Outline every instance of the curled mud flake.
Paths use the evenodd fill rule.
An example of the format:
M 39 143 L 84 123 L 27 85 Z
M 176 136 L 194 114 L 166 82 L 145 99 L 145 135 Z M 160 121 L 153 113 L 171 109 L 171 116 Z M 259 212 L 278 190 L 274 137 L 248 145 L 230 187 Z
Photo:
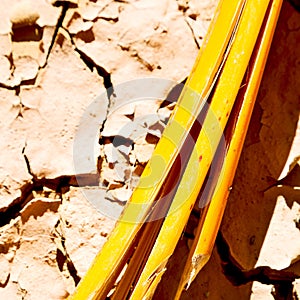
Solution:
M 22 209 L 20 213 L 22 222 L 25 223 L 31 218 L 35 218 L 42 217 L 46 212 L 50 212 L 51 211 L 56 214 L 61 203 L 60 199 L 51 200 L 43 199 L 37 199 L 30 202 Z
M 33 58 L 29 56 L 24 56 L 16 59 L 14 63 L 15 63 L 15 66 L 14 77 L 22 82 L 34 80 L 37 77 L 39 69 L 39 65 L 37 61 Z
M 108 143 L 103 146 L 104 148 L 104 153 L 105 159 L 108 164 L 114 164 L 119 163 L 126 164 L 129 160 L 128 154 L 129 155 L 131 149 L 131 145 L 132 141 L 125 139 L 120 136 L 121 137 L 116 137 L 114 138 L 112 143 Z
M 33 89 L 26 87 L 21 87 L 21 91 L 22 103 L 26 108 L 31 109 L 39 109 L 41 100 L 44 92 L 42 88 L 39 86 L 34 89 Z
M 107 198 L 110 200 L 118 202 L 121 204 L 125 204 L 130 198 L 132 194 L 132 190 L 125 186 L 124 187 L 108 191 L 107 194 L 106 198 Z
M 127 117 L 123 115 L 119 114 L 111 114 L 107 119 L 104 128 L 102 132 L 102 136 L 107 136 L 105 137 L 114 136 L 122 136 L 126 138 L 130 137 L 130 135 L 133 129 L 132 124 L 133 126 L 133 122 Z
M 67 28 L 69 33 L 72 35 L 74 35 L 80 32 L 85 32 L 90 30 L 93 26 L 93 22 L 89 21 L 85 21 L 83 20 L 78 12 L 73 12 L 72 16 L 71 16 L 69 21 L 65 25 L 66 20 L 64 20 L 63 26 Z
M 100 12 L 98 16 L 102 19 L 108 21 L 112 23 L 115 23 L 119 21 L 119 11 L 120 7 L 119 4 L 114 1 L 113 1 L 108 5 Z
M 155 147 L 155 145 L 154 144 L 150 144 L 144 139 L 146 138 L 139 138 L 141 139 L 137 140 L 134 147 L 134 151 L 137 161 L 142 164 L 148 162 L 149 158 L 150 159 Z
M 113 1 L 107 0 L 103 0 L 105 1 L 79 1 L 78 10 L 83 20 L 88 21 L 94 21 L 98 18 L 100 13 L 106 9 L 106 7 Z M 95 2 L 97 3 L 92 3 Z
M 10 13 L 10 20 L 12 24 L 13 29 L 18 28 L 30 26 L 34 25 L 38 19 L 39 19 L 40 15 L 35 9 L 35 5 L 29 1 L 21 1 L 21 2 L 13 6 L 13 7 Z
M 129 164 L 127 162 L 123 161 L 118 161 L 120 162 L 110 163 L 104 162 L 102 166 L 100 178 L 100 182 L 104 184 L 109 189 L 116 184 L 118 185 L 120 183 L 122 186 L 129 177 L 131 172 L 131 168 Z
M 162 123 L 167 124 L 168 121 L 172 112 L 172 110 L 167 107 L 163 107 L 158 110 L 158 115 Z
M 158 120 L 158 121 L 149 126 L 148 133 L 149 133 L 156 136 L 160 138 L 165 127 L 165 124 Z

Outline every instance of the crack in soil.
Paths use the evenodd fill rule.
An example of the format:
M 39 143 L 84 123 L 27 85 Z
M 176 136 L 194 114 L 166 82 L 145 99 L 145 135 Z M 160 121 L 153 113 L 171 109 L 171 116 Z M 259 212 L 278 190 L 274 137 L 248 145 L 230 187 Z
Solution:
M 60 2 L 54 6 L 62 6 L 62 9 L 59 17 L 57 21 L 50 45 L 47 53 L 44 65 L 40 66 L 39 70 L 40 69 L 44 69 L 47 65 L 49 57 L 53 48 L 55 44 L 56 39 L 60 28 L 62 27 L 64 19 L 68 10 L 70 6 L 70 3 L 66 2 L 62 2 L 61 4 Z
M 250 270 L 245 270 L 235 259 L 230 252 L 230 248 L 227 242 L 220 231 L 219 232 L 216 241 L 217 250 L 222 262 L 221 263 L 223 272 L 226 277 L 234 286 L 238 286 L 246 284 L 255 281 L 259 282 L 263 284 L 274 285 L 275 289 L 275 294 L 281 295 L 285 293 L 286 298 L 275 298 L 276 300 L 283 299 L 294 299 L 290 297 L 293 290 L 292 288 L 294 280 L 300 278 L 300 274 L 298 274 L 285 270 L 287 269 L 281 270 L 272 269 L 272 268 L 268 266 L 262 266 L 254 268 Z
M 10 278 L 10 274 L 9 273 L 4 283 L 1 283 L 0 281 L 0 288 L 5 288 L 9 282 Z
M 141 56 L 141 54 L 133 47 L 132 46 L 133 43 L 132 42 L 130 43 L 125 45 L 121 43 L 118 43 L 118 45 L 121 49 L 121 50 L 129 52 L 131 57 L 136 58 L 137 61 L 147 69 L 151 72 L 156 68 L 160 68 L 160 66 L 158 64 L 156 67 L 156 65 L 149 62 Z
M 191 32 L 193 36 L 194 41 L 198 49 L 200 49 L 200 45 L 198 41 L 194 30 L 190 23 L 189 23 L 186 18 L 185 16 L 185 21 L 191 31 Z
M 34 178 L 35 176 L 32 171 L 31 168 L 29 160 L 26 154 L 25 155 L 26 146 L 27 148 L 27 143 L 25 140 L 25 144 L 22 150 L 22 152 L 26 165 L 28 173 Z
M 26 142 L 22 150 L 22 152 L 27 168 L 28 172 L 32 177 L 32 179 L 24 184 L 20 189 L 21 191 L 21 196 L 13 200 L 9 206 L 0 209 L 0 227 L 10 223 L 10 221 L 14 219 L 20 215 L 20 211 L 34 198 L 33 191 L 42 191 L 45 187 L 50 189 L 61 195 L 67 192 L 71 186 L 77 187 L 80 186 L 98 186 L 99 180 L 99 174 L 89 174 L 91 173 L 72 175 L 63 175 L 56 177 L 52 178 L 48 178 L 44 177 L 38 178 L 33 172 L 30 165 L 30 161 L 25 152 L 27 144 Z
M 194 41 L 198 49 L 200 49 L 200 45 L 197 38 L 195 31 L 191 24 L 188 22 L 187 18 L 190 18 L 194 20 L 195 22 L 196 18 L 197 17 L 189 16 L 188 16 L 186 12 L 190 7 L 189 0 L 185 0 L 187 1 L 181 1 L 177 3 L 179 12 L 183 12 L 182 13 L 184 17 L 184 20 L 188 26 L 192 34 L 193 38 Z
M 58 194 L 63 194 L 69 191 L 70 186 L 76 187 L 83 186 L 98 186 L 99 176 L 98 174 L 88 174 L 68 175 L 63 175 L 53 178 L 45 178 L 47 177 L 37 178 L 35 174 L 30 174 L 34 177 L 29 181 L 27 182 L 20 188 L 21 192 L 21 196 L 13 200 L 11 204 L 6 207 L 0 209 L 0 227 L 10 223 L 10 221 L 20 215 L 20 211 L 32 200 L 34 199 L 33 192 L 36 191 L 42 191 L 44 187 L 48 188 L 54 191 Z
M 9 84 L 2 82 L 0 82 L 0 87 L 3 88 L 10 90 L 15 90 L 17 96 L 19 96 L 20 92 L 20 87 L 28 85 L 31 86 L 35 85 L 41 69 L 43 69 L 47 66 L 49 57 L 55 44 L 58 34 L 60 28 L 64 28 L 62 26 L 68 9 L 73 7 L 73 4 L 66 1 L 56 1 L 53 5 L 58 7 L 62 7 L 62 9 L 56 24 L 54 31 L 49 48 L 48 49 L 44 64 L 39 66 L 37 73 L 35 77 L 30 79 L 24 79 L 19 82 L 15 84 Z M 15 68 L 13 57 L 13 53 L 12 52 L 7 56 L 6 56 L 9 61 L 10 65 L 11 75 L 13 75 Z M 19 116 L 17 117 L 21 116 L 22 117 L 21 109 L 22 107 L 21 106 Z
M 79 276 L 76 268 L 68 253 L 65 243 L 66 239 L 64 234 L 62 225 L 64 221 L 61 216 L 60 217 L 56 224 L 54 228 L 53 234 L 57 247 L 56 259 L 58 267 L 61 272 L 63 272 L 65 265 L 68 272 L 73 279 L 76 287 L 77 283 L 78 284 L 81 279 L 81 277 Z
M 55 191 L 59 194 L 68 191 L 70 186 L 78 187 L 79 186 L 98 186 L 99 182 L 99 174 L 83 174 L 63 175 L 53 178 L 48 178 L 44 177 L 40 178 L 34 174 L 31 168 L 29 159 L 25 152 L 27 145 L 26 141 L 22 151 L 28 173 L 32 176 L 31 180 L 27 182 L 20 188 L 21 192 L 21 196 L 13 200 L 9 206 L 0 209 L 0 226 L 4 226 L 19 215 L 24 206 L 34 198 L 33 191 L 41 191 L 45 187 L 49 188 Z M 20 96 L 20 87 L 26 85 L 34 85 L 39 75 L 39 71 L 47 66 L 48 60 L 58 35 L 59 29 L 65 30 L 68 34 L 75 51 L 78 53 L 81 59 L 91 71 L 96 70 L 99 76 L 103 78 L 103 83 L 107 92 L 108 104 L 105 118 L 100 127 L 100 137 L 104 127 L 105 123 L 111 107 L 113 104 L 114 90 L 111 78 L 111 74 L 103 67 L 99 65 L 90 57 L 77 47 L 70 33 L 62 25 L 68 9 L 73 6 L 72 4 L 64 1 L 58 1 L 53 5 L 62 7 L 60 15 L 58 19 L 46 57 L 44 65 L 39 67 L 36 77 L 28 80 L 23 80 L 19 83 L 15 85 L 11 85 L 0 82 L 0 87 L 10 90 L 15 90 L 16 96 Z M 15 67 L 13 61 L 12 53 L 10 57 L 11 69 L 13 71 Z M 20 98 L 20 109 L 18 117 L 22 117 L 22 102 Z
M 66 28 L 62 27 L 62 29 L 66 32 L 70 39 L 71 43 L 74 47 L 74 51 L 78 53 L 80 58 L 85 64 L 89 69 L 92 73 L 93 72 L 95 68 L 98 74 L 103 80 L 103 84 L 106 90 L 108 103 L 106 110 L 105 118 L 100 126 L 99 133 L 99 142 L 101 145 L 101 138 L 103 130 L 109 114 L 110 110 L 114 103 L 114 99 L 116 96 L 113 84 L 111 78 L 111 73 L 110 73 L 102 66 L 98 64 L 89 56 L 80 49 L 77 46 L 75 42 L 71 33 Z
M 95 68 L 97 72 L 100 77 L 102 77 L 104 86 L 106 89 L 108 101 L 109 101 L 108 108 L 110 108 L 112 104 L 112 98 L 114 95 L 115 97 L 113 84 L 111 78 L 111 73 L 108 72 L 105 68 L 98 64 L 89 56 L 77 47 L 72 35 L 65 27 L 61 27 L 68 35 L 70 39 L 71 43 L 74 47 L 74 51 L 78 53 L 80 58 L 85 64 L 89 69 L 92 73 L 93 72 Z
M 17 96 L 19 95 L 20 91 L 20 87 L 29 85 L 27 86 L 35 85 L 37 79 L 39 74 L 39 69 L 37 73 L 37 74 L 34 78 L 30 79 L 25 79 L 21 80 L 18 84 L 13 85 L 7 84 L 3 82 L 0 82 L 0 88 L 4 88 L 8 90 L 13 90 L 15 91 Z

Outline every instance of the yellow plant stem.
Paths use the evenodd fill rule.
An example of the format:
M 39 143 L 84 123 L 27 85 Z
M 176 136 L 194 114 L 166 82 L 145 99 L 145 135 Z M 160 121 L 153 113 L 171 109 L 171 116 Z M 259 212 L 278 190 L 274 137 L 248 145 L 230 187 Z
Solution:
M 273 36 L 282 3 L 282 0 L 275 0 L 270 3 L 268 12 L 257 43 L 256 47 L 249 64 L 249 69 L 245 76 L 248 81 L 244 92 L 242 89 L 238 97 L 242 104 L 222 169 L 219 179 L 208 208 L 201 218 L 195 236 L 179 286 L 176 298 L 178 298 L 183 288 L 188 287 L 208 260 L 212 252 L 213 247 L 222 218 L 233 180 L 239 157 L 241 153 L 242 147 L 244 141 L 257 94 Z

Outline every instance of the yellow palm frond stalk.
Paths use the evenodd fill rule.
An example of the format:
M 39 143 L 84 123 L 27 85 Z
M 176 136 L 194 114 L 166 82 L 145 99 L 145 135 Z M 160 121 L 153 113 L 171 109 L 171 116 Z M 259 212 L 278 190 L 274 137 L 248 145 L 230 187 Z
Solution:
M 231 0 L 223 0 L 219 4 L 207 35 L 196 61 L 195 65 L 176 105 L 174 112 L 141 177 L 140 182 L 126 206 L 109 239 L 97 256 L 87 273 L 70 299 L 105 299 L 109 293 L 111 299 L 148 299 L 152 296 L 187 222 L 201 188 L 223 140 L 228 144 L 220 172 L 215 172 L 212 182 L 218 182 L 213 191 L 212 199 L 207 205 L 199 226 L 176 297 L 179 297 L 183 287 L 190 283 L 209 257 L 223 213 L 229 188 L 232 181 L 250 117 L 262 72 L 281 3 L 279 0 L 270 1 L 254 0 L 245 1 Z M 245 87 L 240 90 L 245 73 L 249 74 Z
M 234 177 L 240 155 L 252 112 L 270 47 L 282 3 L 282 0 L 270 1 L 269 7 L 247 70 L 244 79 L 244 83 L 237 97 L 235 105 L 235 110 L 225 129 L 225 139 L 226 153 L 221 172 L 218 174 L 217 172 L 209 175 L 217 178 L 217 184 L 213 187 L 214 178 L 211 180 L 212 186 L 208 187 L 214 190 L 210 199 L 204 199 L 210 203 L 203 210 L 195 236 L 178 289 L 176 299 L 178 299 L 183 289 L 188 287 L 208 260 L 212 252 L 214 244 L 224 211 Z M 216 159 L 220 159 L 217 155 Z

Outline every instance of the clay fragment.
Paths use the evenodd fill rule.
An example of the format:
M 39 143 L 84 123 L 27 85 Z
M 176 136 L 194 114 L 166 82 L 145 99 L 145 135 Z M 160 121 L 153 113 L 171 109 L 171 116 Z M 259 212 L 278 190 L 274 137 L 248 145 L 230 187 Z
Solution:
M 34 5 L 32 2 L 28 1 L 22 1 L 14 6 L 10 14 L 10 20 L 12 24 L 13 29 L 15 28 L 19 28 L 34 25 L 39 18 L 40 16 L 38 12 L 34 9 Z

